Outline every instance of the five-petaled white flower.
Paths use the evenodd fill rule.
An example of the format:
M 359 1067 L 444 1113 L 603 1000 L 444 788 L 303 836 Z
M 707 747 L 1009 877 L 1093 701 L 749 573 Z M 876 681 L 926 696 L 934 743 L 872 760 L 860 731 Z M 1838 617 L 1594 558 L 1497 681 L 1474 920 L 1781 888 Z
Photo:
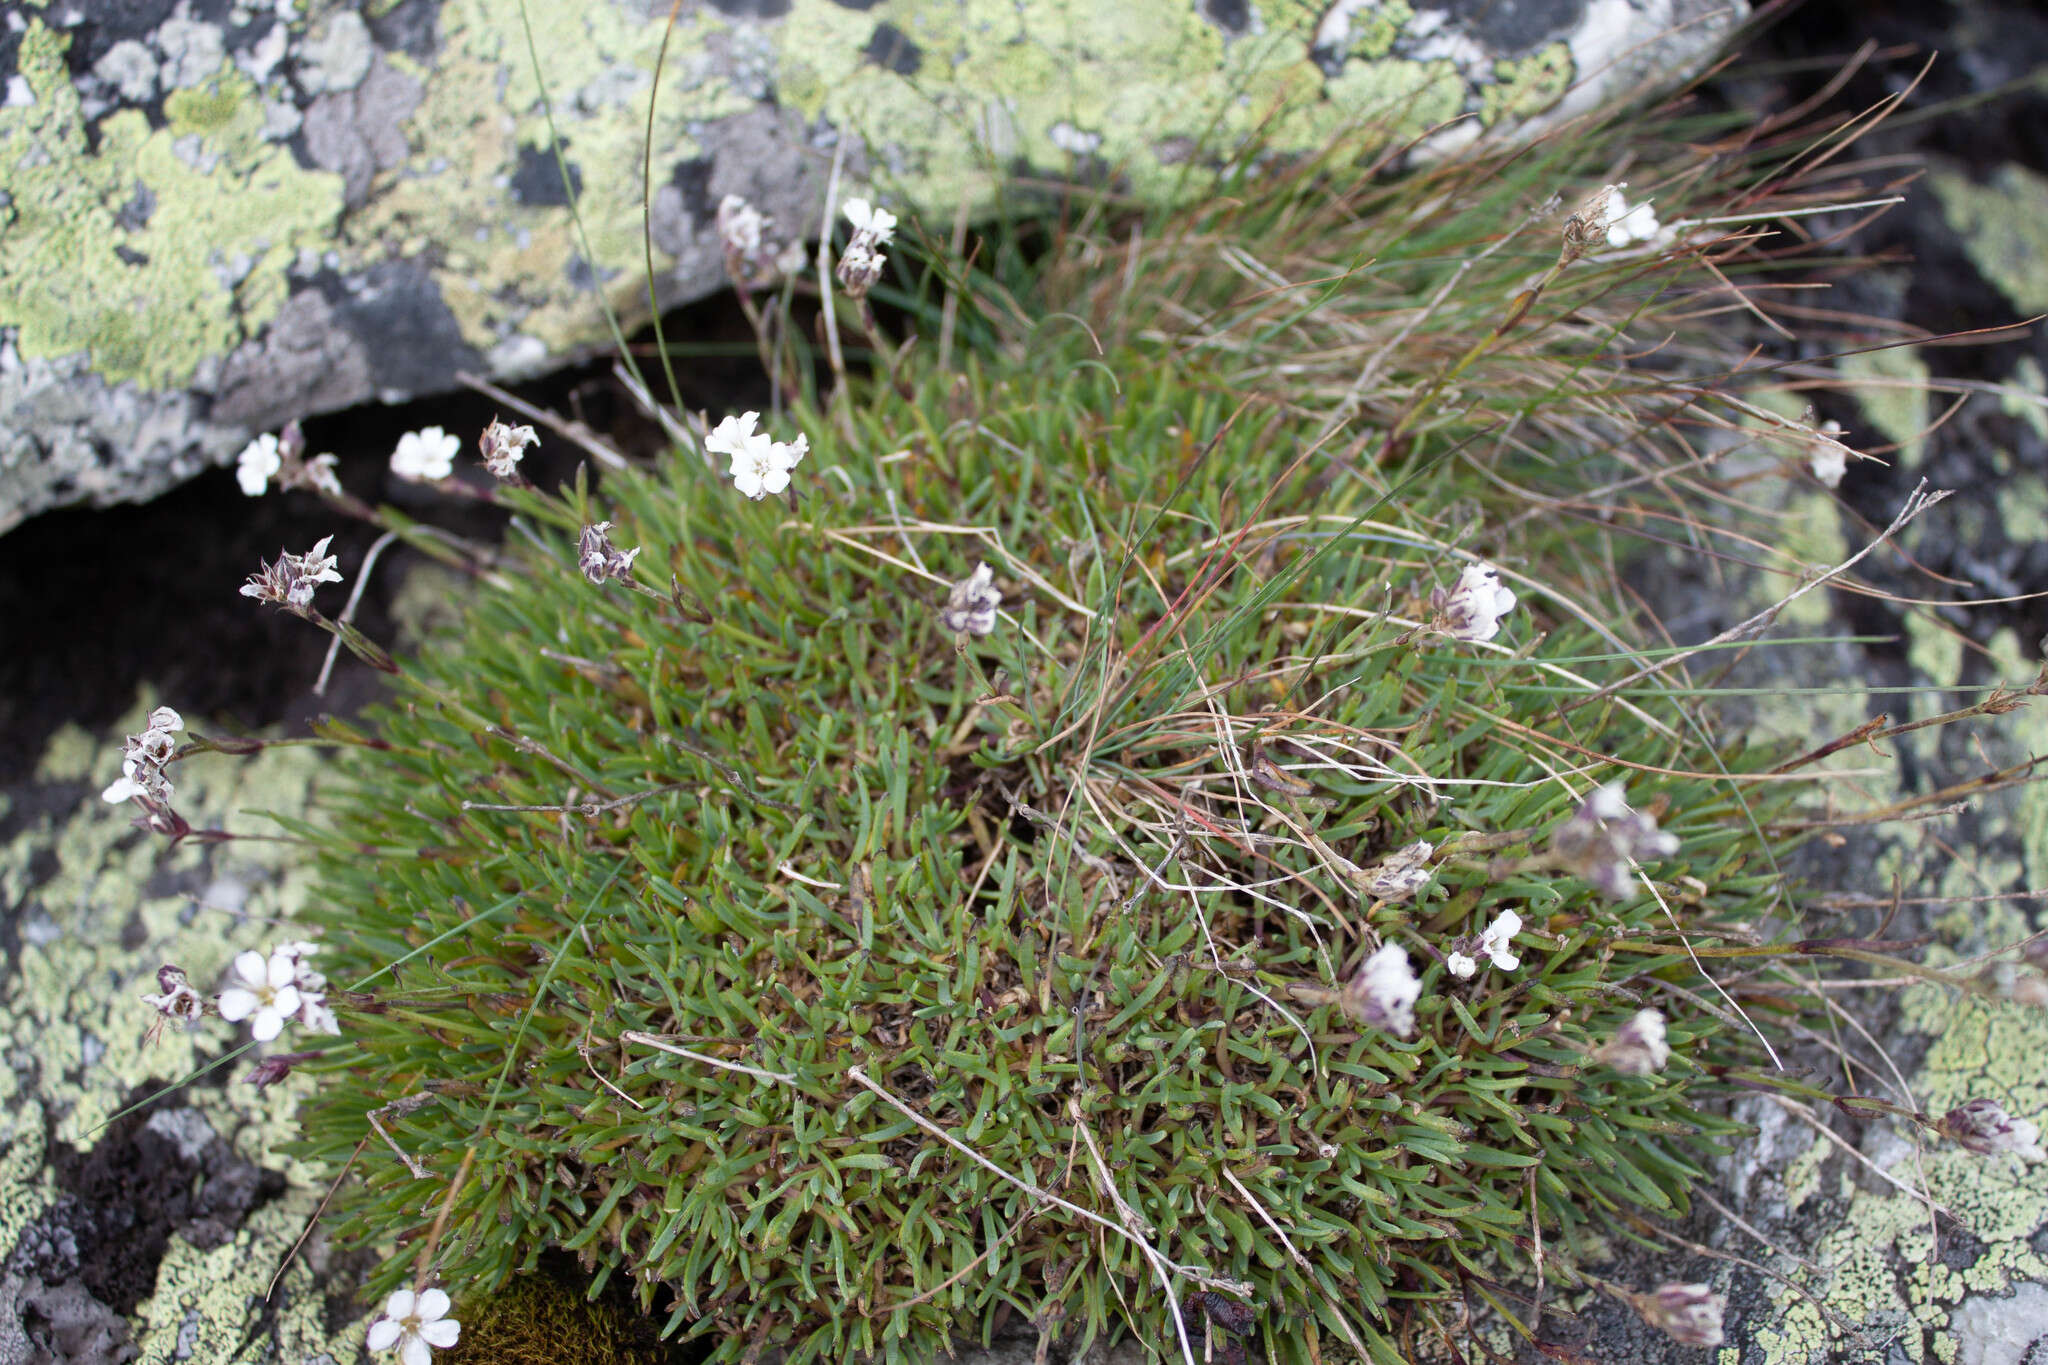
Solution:
M 1439 587 L 1432 592 L 1436 628 L 1457 639 L 1475 642 L 1491 641 L 1499 631 L 1501 618 L 1518 604 L 1516 594 L 1500 583 L 1498 569 L 1488 563 L 1467 564 L 1456 583 L 1448 592 Z
M 297 960 L 289 953 L 275 952 L 267 956 L 252 950 L 238 954 L 234 964 L 234 984 L 220 994 L 218 1005 L 222 1018 L 232 1023 L 250 1019 L 253 1039 L 265 1042 L 276 1039 L 286 1021 L 298 1013 L 303 1002 L 295 982 L 298 968 Z
M 1413 1007 L 1420 995 L 1420 981 L 1414 972 L 1405 949 L 1388 942 L 1368 957 L 1340 994 L 1340 1003 L 1345 1012 L 1368 1025 L 1406 1039 L 1414 1030 Z
M 791 471 L 808 451 L 807 436 L 799 435 L 794 442 L 782 443 L 755 428 L 759 413 L 750 411 L 736 416 L 727 416 L 706 436 L 705 449 L 711 453 L 728 455 L 730 462 L 729 473 L 738 491 L 755 500 L 782 492 L 789 484 Z
M 986 636 L 994 631 L 1003 595 L 994 587 L 992 571 L 986 563 L 980 563 L 970 576 L 953 584 L 947 602 L 940 612 L 941 623 L 950 633 Z
M 407 1289 L 396 1290 L 387 1299 L 382 1316 L 371 1324 L 366 1335 L 366 1345 L 370 1350 L 380 1352 L 397 1349 L 402 1365 L 430 1365 L 432 1348 L 448 1348 L 455 1345 L 460 1335 L 460 1322 L 447 1316 L 450 1306 L 449 1296 L 437 1287 L 416 1295 Z
M 243 494 L 254 497 L 265 493 L 270 478 L 278 473 L 283 463 L 279 439 L 275 434 L 263 433 L 251 440 L 239 454 L 237 464 L 237 479 Z
M 422 482 L 436 482 L 452 476 L 454 458 L 460 446 L 460 440 L 437 425 L 402 435 L 391 458 L 390 467 L 392 473 L 403 479 Z

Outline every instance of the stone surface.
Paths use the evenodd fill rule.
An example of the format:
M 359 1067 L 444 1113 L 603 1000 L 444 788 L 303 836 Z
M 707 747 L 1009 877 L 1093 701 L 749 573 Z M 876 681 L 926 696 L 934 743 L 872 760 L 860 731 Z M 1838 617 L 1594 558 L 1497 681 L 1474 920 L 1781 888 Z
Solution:
M 462 368 L 522 379 L 610 343 L 596 289 L 632 324 L 649 312 L 641 233 L 648 98 L 670 6 L 650 0 L 549 4 L 504 0 L 81 0 L 0 5 L 0 532 L 50 505 L 144 499 L 235 453 L 252 433 L 313 412 L 446 391 Z M 1114 177 L 1144 197 L 1199 190 L 1206 155 L 1262 128 L 1280 150 L 1310 149 L 1363 122 L 1403 140 L 1463 117 L 1428 144 L 1438 152 L 1479 134 L 1546 126 L 1645 76 L 1666 79 L 1712 52 L 1746 7 L 1723 0 L 1175 0 L 1129 5 L 1082 0 L 695 0 L 680 7 L 652 123 L 653 290 L 664 307 L 723 286 L 710 216 L 723 193 L 747 194 L 790 230 L 816 230 L 831 158 L 846 137 L 853 181 L 944 225 L 961 199 L 987 204 L 991 168 Z

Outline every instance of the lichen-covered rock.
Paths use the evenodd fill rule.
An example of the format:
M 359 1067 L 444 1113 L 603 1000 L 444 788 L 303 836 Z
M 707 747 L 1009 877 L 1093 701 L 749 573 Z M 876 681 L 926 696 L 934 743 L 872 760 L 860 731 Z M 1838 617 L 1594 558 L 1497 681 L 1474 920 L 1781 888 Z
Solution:
M 379 0 L 243 3 L 226 0 L 34 0 L 0 14 L 0 532 L 50 505 L 145 498 L 232 454 L 252 433 L 316 411 L 445 391 L 464 368 L 502 379 L 532 376 L 610 339 L 595 290 L 632 319 L 649 311 L 641 235 L 648 101 L 670 8 L 659 0 Z M 742 192 L 791 229 L 816 230 L 833 150 L 850 134 L 848 169 L 888 198 L 947 221 L 960 201 L 983 202 L 993 169 L 1113 175 L 1150 198 L 1200 188 L 1200 153 L 1260 133 L 1282 149 L 1309 149 L 1361 124 L 1444 151 L 1489 129 L 1545 126 L 1646 75 L 1665 77 L 1701 61 L 1742 16 L 1727 0 L 1157 0 L 1127 6 L 1079 0 L 695 0 L 680 7 L 652 120 L 653 289 L 664 307 L 723 284 L 710 219 L 721 195 Z

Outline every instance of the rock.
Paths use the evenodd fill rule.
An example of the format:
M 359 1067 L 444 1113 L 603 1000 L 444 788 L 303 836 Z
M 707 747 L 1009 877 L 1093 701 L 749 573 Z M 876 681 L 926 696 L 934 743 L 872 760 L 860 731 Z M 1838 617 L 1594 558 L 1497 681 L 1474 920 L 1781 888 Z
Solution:
M 573 7 L 486 0 L 232 5 L 203 0 L 82 0 L 66 7 L 8 7 L 0 24 L 0 532 L 45 507 L 144 499 L 235 453 L 254 432 L 318 411 L 447 391 L 461 367 L 522 379 L 610 344 L 596 287 L 632 325 L 648 314 L 640 209 L 648 95 L 670 7 L 655 0 L 595 0 Z M 1364 118 L 1382 118 L 1381 144 L 1464 119 L 1428 144 L 1439 153 L 1488 129 L 1540 129 L 1637 80 L 1698 66 L 1747 10 L 1726 0 L 1165 0 L 1134 6 L 980 0 L 950 8 L 878 0 L 712 0 L 682 8 L 668 47 L 653 128 L 654 291 L 663 308 L 723 287 L 711 216 L 723 193 L 745 193 L 791 232 L 817 230 L 827 169 L 843 138 L 853 181 L 938 223 L 989 198 L 991 169 L 1109 175 L 1150 199 L 1202 186 L 1184 164 L 1207 139 L 1221 151 L 1261 128 L 1280 150 L 1312 149 Z

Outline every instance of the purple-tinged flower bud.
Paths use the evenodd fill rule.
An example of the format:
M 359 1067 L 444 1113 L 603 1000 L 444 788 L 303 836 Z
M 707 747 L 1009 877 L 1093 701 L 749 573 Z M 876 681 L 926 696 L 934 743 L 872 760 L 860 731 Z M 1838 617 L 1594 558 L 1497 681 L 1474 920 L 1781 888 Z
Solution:
M 586 526 L 581 533 L 579 544 L 579 566 L 586 577 L 593 585 L 601 585 L 609 579 L 630 577 L 633 559 L 640 553 L 640 547 L 622 552 L 611 543 L 608 533 L 612 523 L 608 521 Z
M 2040 1145 L 2038 1125 L 2030 1121 L 2012 1117 L 1995 1100 L 1978 1097 L 1950 1110 L 1936 1125 L 1936 1130 L 1967 1150 L 1982 1155 L 2014 1154 L 2030 1160 L 2048 1159 Z
M 1719 1348 L 1724 1342 L 1723 1318 L 1726 1310 L 1726 1299 L 1703 1284 L 1666 1283 L 1649 1294 L 1628 1294 L 1628 1300 L 1646 1322 L 1682 1344 Z
M 1609 1040 L 1592 1054 L 1593 1059 L 1626 1074 L 1640 1076 L 1662 1071 L 1668 1062 L 1670 1050 L 1666 1040 L 1666 1022 L 1661 1011 L 1651 1008 L 1639 1011 L 1620 1027 Z
M 1414 972 L 1404 948 L 1389 942 L 1367 958 L 1341 992 L 1340 1005 L 1348 1015 L 1370 1026 L 1404 1039 L 1414 1032 L 1413 1007 L 1420 995 L 1420 981 Z
M 947 602 L 940 612 L 940 622 L 949 632 L 986 636 L 993 632 L 1003 595 L 993 585 L 992 570 L 982 562 L 968 578 L 955 583 L 952 587 Z

